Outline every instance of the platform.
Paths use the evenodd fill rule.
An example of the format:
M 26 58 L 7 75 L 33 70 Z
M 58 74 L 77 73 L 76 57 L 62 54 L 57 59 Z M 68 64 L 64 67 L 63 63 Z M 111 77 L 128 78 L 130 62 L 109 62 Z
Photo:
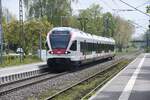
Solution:
M 150 54 L 146 53 L 144 53 L 140 55 L 124 69 L 119 73 L 112 79 L 107 83 L 99 90 L 96 93 L 96 94 L 92 96 L 89 100 L 150 100 Z
M 26 64 L 22 65 L 18 65 L 5 68 L 0 68 L 0 77 L 8 76 L 13 74 L 17 74 L 21 73 L 28 72 L 41 69 L 46 67 L 46 62 L 37 62 L 39 63 Z

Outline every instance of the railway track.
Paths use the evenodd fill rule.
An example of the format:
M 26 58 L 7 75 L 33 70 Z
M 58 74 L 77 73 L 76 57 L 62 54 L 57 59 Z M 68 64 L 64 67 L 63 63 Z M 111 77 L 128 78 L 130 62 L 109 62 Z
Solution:
M 113 63 L 107 67 L 107 69 L 99 71 L 92 75 L 91 75 L 88 77 L 76 83 L 75 83 L 72 85 L 56 93 L 52 95 L 47 98 L 46 99 L 46 100 L 50 100 L 58 96 L 63 93 L 76 86 L 92 78 L 106 70 L 116 65 L 125 59 L 121 59 L 119 60 L 118 60 L 114 63 Z M 110 77 L 106 79 L 104 82 L 108 80 L 109 79 L 110 79 Z M 113 74 L 113 75 L 117 74 L 117 72 Z M 111 75 L 111 77 L 112 77 L 112 76 Z
M 91 75 L 88 77 L 76 83 L 75 83 L 72 85 L 66 88 L 65 88 L 62 90 L 46 98 L 45 100 L 53 100 L 54 99 L 58 100 L 60 99 L 56 97 L 58 97 L 62 94 L 66 94 L 64 93 L 79 85 L 88 81 L 88 80 L 93 78 L 97 76 L 105 71 L 106 71 L 113 68 L 113 66 L 117 65 L 118 64 L 126 59 L 127 61 L 126 57 L 127 56 L 123 57 L 125 59 L 121 59 L 117 61 L 116 62 L 109 65 L 106 69 L 99 71 L 92 75 Z M 108 77 L 104 79 L 103 80 L 101 83 L 87 93 L 82 96 L 83 97 L 79 99 L 83 100 L 87 100 L 89 96 L 90 97 L 91 96 L 93 92 L 94 92 L 99 88 L 102 86 L 108 81 L 112 78 L 123 69 L 125 68 L 126 65 L 127 67 L 127 64 L 126 64 L 124 65 L 123 64 L 123 68 L 122 66 L 120 70 L 119 68 L 119 71 L 116 71 L 113 73 Z M 136 56 L 137 55 L 139 54 L 137 52 L 134 56 L 127 60 L 129 61 L 129 62 L 133 60 Z M 76 90 L 74 89 L 73 89 L 74 91 Z
M 69 72 L 56 73 L 52 73 L 46 72 L 32 77 L 27 78 L 14 81 L 1 84 L 0 85 L 0 96 L 1 96 L 5 95 L 14 91 L 16 91 L 20 89 L 23 89 L 24 87 L 28 87 L 28 86 L 36 84 L 44 81 L 59 77 L 60 76 L 67 74 Z M 82 66 L 81 70 L 83 68 Z M 118 57 L 118 59 L 117 62 L 119 59 Z M 107 63 L 106 61 L 105 63 Z M 108 64 L 110 64 L 109 62 Z
M 31 86 L 38 83 L 38 85 L 41 81 L 41 83 L 46 81 L 54 79 L 52 80 L 56 80 L 59 79 L 66 81 L 63 79 L 61 79 L 61 77 L 66 77 L 66 75 L 70 77 L 72 76 L 67 74 L 71 74 L 67 72 L 62 72 L 64 73 L 56 73 L 58 74 L 52 73 L 44 73 L 38 76 L 38 75 L 34 77 L 26 79 L 13 82 L 5 84 L 1 84 L 0 87 L 0 97 L 13 92 L 14 91 L 22 90 L 23 88 Z M 100 66 L 104 66 L 102 68 L 102 70 L 101 70 L 95 74 L 91 76 L 89 76 L 89 77 L 80 81 L 79 81 L 72 85 L 71 84 L 67 90 L 67 88 L 63 89 L 60 89 L 62 90 L 50 96 L 51 97 L 46 99 L 50 99 L 58 95 L 64 91 L 68 90 L 70 88 L 75 86 L 79 84 L 83 81 L 89 80 L 88 79 L 88 78 L 93 77 L 95 77 L 93 76 L 111 67 L 118 63 L 122 60 L 124 60 L 122 57 L 122 59 L 119 57 L 117 57 L 117 58 L 111 61 L 100 63 Z M 85 69 L 89 69 L 88 70 L 91 68 L 92 70 L 95 65 L 90 65 L 93 66 L 91 67 L 87 68 L 85 68 Z M 75 71 L 75 73 L 81 72 L 80 71 L 80 68 L 79 71 Z M 82 70 L 82 67 L 81 70 L 84 72 L 84 68 Z M 96 67 L 97 65 L 96 63 Z M 59 78 L 57 78 L 58 76 Z M 99 67 L 99 64 L 98 65 Z
M 39 83 L 43 81 L 44 81 L 58 77 L 62 75 L 67 74 L 67 72 L 59 73 L 60 74 L 48 73 L 49 72 L 45 73 L 32 77 L 16 81 L 10 82 L 11 83 L 1 84 L 0 87 L 0 96 L 5 95 L 8 93 L 15 91 L 16 91 L 23 88 L 34 84 Z

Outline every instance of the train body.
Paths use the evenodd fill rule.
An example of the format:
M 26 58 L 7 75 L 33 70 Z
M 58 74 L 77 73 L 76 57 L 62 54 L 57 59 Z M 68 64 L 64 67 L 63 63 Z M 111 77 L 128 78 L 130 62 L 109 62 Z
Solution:
M 79 66 L 86 63 L 95 61 L 106 58 L 113 58 L 115 55 L 115 41 L 111 38 L 102 37 L 94 35 L 89 34 L 81 31 L 80 30 L 68 27 L 55 27 L 57 28 L 53 28 L 47 35 L 47 38 L 46 43 L 48 51 L 48 56 L 47 63 L 50 68 L 55 69 L 56 69 L 58 64 L 62 65 L 58 68 L 62 69 L 66 69 L 64 68 L 66 65 L 71 66 Z

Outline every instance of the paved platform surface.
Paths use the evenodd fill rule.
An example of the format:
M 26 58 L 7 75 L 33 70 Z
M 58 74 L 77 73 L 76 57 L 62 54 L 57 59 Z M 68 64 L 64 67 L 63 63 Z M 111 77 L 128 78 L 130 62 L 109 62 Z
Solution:
M 17 74 L 25 72 L 27 72 L 36 70 L 47 67 L 45 66 L 46 64 L 46 62 L 38 62 L 40 63 L 35 63 L 22 65 L 14 66 L 6 68 L 1 68 L 0 71 L 0 77 L 8 76 L 13 74 Z
M 92 96 L 89 100 L 150 100 L 150 54 L 146 53 L 144 53 L 140 55 L 124 69 L 119 73 L 111 80 L 100 89 L 96 94 Z

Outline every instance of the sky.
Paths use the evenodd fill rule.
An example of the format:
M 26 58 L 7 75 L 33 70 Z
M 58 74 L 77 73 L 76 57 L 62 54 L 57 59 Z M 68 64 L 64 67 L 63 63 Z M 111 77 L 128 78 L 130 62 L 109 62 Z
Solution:
M 6 8 L 8 8 L 9 11 L 18 18 L 19 18 L 19 0 L 1 0 L 2 2 L 2 6 Z
M 78 14 L 78 10 L 85 9 L 89 7 L 90 7 L 91 4 L 96 3 L 94 4 L 98 4 L 103 8 L 102 11 L 103 13 L 107 12 L 111 12 L 113 15 L 118 16 L 118 15 L 127 20 L 134 21 L 132 22 L 139 24 L 137 25 L 134 25 L 137 27 L 135 32 L 134 35 L 134 37 L 136 37 L 144 33 L 148 27 L 149 21 L 148 21 L 150 18 L 147 16 L 137 11 L 125 11 L 127 12 L 119 11 L 115 10 L 115 11 L 112 9 L 130 9 L 134 10 L 134 9 L 126 5 L 121 2 L 119 1 L 121 0 L 77 0 L 79 1 L 72 4 L 73 12 L 74 14 Z M 18 19 L 19 15 L 19 0 L 2 0 L 2 6 L 9 9 L 10 12 L 14 14 Z M 124 1 L 135 7 L 138 7 L 138 9 L 144 12 L 146 12 L 146 6 L 150 4 L 148 1 L 149 0 L 122 0 Z M 141 27 L 139 28 L 138 25 L 139 25 L 143 27 Z

